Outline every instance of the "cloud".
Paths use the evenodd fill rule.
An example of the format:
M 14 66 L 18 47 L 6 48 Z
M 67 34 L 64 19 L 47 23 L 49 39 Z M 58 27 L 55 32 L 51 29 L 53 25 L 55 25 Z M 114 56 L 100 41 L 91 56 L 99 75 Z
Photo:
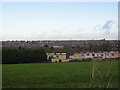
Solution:
M 95 31 L 96 30 L 99 32 L 103 32 L 103 34 L 111 34 L 111 31 L 116 30 L 117 25 L 113 20 L 109 20 L 107 21 L 102 25 L 98 25 L 95 27 Z
M 79 28 L 75 29 L 74 27 L 70 29 L 68 28 L 57 28 L 53 27 L 53 29 L 49 29 L 49 27 L 44 29 L 45 28 L 40 28 L 40 31 L 29 32 L 30 33 L 25 32 L 20 33 L 16 34 L 13 33 L 9 34 L 4 34 L 3 40 L 9 39 L 13 40 L 18 39 L 33 40 L 60 40 L 73 39 L 71 40 L 78 39 L 82 40 L 89 39 L 99 39 L 103 38 L 108 39 L 118 39 L 118 26 L 119 26 L 117 22 L 115 21 L 109 20 L 107 21 L 101 25 L 98 25 L 93 29 L 90 28 L 89 31 L 86 27 L 82 28 Z M 27 35 L 25 34 L 27 33 Z
M 100 24 L 96 26 L 92 32 L 90 33 L 93 34 L 94 38 L 99 38 L 112 39 L 118 39 L 118 26 L 119 26 L 117 21 L 109 20 L 107 20 L 103 25 L 101 24 L 100 26 Z
M 113 21 L 111 20 L 107 21 L 106 22 L 103 26 L 102 29 L 105 30 L 110 30 L 113 24 Z
M 106 31 L 104 30 L 109 31 L 111 28 L 112 30 L 112 28 L 114 25 L 115 24 L 114 21 L 110 20 L 109 20 L 105 22 L 106 23 L 102 25 L 98 25 L 94 28 L 97 30 L 103 30 Z

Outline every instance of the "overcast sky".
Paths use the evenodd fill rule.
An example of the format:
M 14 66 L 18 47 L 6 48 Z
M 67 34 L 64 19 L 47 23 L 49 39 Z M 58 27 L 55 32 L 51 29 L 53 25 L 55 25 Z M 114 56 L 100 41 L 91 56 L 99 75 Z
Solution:
M 46 3 L 40 2 L 13 2 L 9 3 L 7 2 L 2 4 L 2 40 L 74 40 L 101 39 L 105 38 L 106 39 L 118 39 L 118 3 L 116 2 L 67 2 L 44 2 Z

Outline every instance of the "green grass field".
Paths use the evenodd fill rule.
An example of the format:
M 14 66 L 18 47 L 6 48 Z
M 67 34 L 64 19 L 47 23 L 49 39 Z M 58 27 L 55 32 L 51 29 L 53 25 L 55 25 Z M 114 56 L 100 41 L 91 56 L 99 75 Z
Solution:
M 73 62 L 63 63 L 43 63 L 25 64 L 6 64 L 2 65 L 3 84 L 3 88 L 89 88 L 93 87 L 100 88 L 117 88 L 118 86 L 118 61 L 97 61 L 95 62 L 81 62 L 77 63 Z M 91 76 L 92 74 L 92 78 L 91 80 Z M 97 67 L 97 71 L 96 69 Z M 96 67 L 93 67 L 94 66 Z

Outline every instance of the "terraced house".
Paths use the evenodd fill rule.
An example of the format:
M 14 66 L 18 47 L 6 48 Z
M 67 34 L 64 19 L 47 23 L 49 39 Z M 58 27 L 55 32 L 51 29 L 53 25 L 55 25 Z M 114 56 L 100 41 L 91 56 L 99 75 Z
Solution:
M 108 52 L 86 52 L 74 53 L 74 56 L 73 54 L 71 59 L 69 55 L 69 57 L 67 57 L 67 53 L 47 53 L 48 59 L 51 59 L 51 62 L 69 62 L 71 60 L 85 60 L 89 59 L 94 60 L 104 60 L 108 59 L 106 60 L 111 59 L 115 59 L 120 58 L 120 53 L 119 53 L 116 51 L 112 51 Z
M 119 53 L 116 51 L 112 51 L 108 52 L 88 52 L 84 53 L 86 52 L 74 53 L 74 59 L 80 60 L 87 59 L 99 60 L 108 59 L 112 59 L 119 58 Z
M 67 58 L 67 54 L 65 53 L 47 53 L 47 55 L 48 57 L 46 58 L 51 59 L 51 62 L 68 62 Z

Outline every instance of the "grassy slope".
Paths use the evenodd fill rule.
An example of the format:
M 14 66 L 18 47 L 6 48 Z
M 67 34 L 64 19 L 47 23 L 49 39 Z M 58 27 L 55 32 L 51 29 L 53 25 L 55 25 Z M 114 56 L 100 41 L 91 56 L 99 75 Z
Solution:
M 3 65 L 3 88 L 8 88 L 12 87 L 17 88 L 25 88 L 29 87 L 36 88 L 58 88 L 56 87 L 63 88 L 88 88 L 90 83 L 90 77 L 93 64 L 93 62 L 81 62 L 79 63 L 47 63 L 29 64 L 17 64 L 7 65 Z M 118 61 L 113 61 L 112 65 L 111 70 L 110 76 L 113 76 L 112 81 L 111 79 L 110 87 L 117 87 L 118 81 L 117 83 L 118 77 Z M 103 61 L 101 62 L 95 62 L 97 66 L 98 70 L 100 70 L 101 73 L 103 77 L 106 76 L 109 66 L 111 62 L 112 61 Z M 106 84 L 107 82 L 108 81 L 104 78 L 101 82 L 101 84 Z M 99 79 L 99 76 L 98 77 Z

